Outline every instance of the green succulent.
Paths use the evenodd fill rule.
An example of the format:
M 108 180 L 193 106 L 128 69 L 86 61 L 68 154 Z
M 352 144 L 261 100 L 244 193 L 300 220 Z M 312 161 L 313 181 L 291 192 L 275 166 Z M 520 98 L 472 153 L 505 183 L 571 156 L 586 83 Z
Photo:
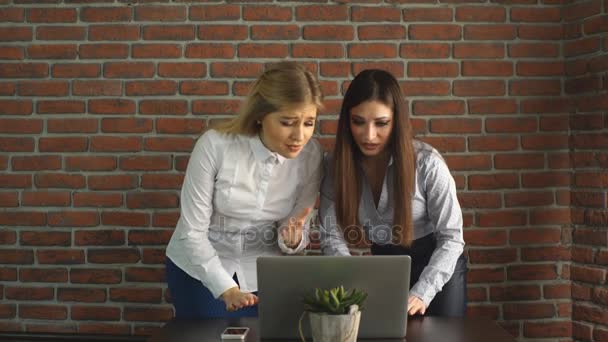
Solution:
M 367 293 L 361 290 L 353 289 L 346 291 L 343 286 L 329 289 L 315 289 L 314 294 L 308 294 L 303 296 L 304 307 L 306 311 L 318 313 L 326 313 L 336 315 L 347 314 L 351 305 L 355 304 L 358 305 L 360 310 L 362 310 L 363 303 L 367 297 Z

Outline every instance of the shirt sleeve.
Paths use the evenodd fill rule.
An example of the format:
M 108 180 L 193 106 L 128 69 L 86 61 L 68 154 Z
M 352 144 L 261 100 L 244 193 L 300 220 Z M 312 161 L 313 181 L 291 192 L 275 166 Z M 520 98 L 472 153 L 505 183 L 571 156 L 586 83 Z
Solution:
M 319 209 L 320 227 L 320 241 L 322 253 L 325 255 L 350 256 L 350 252 L 341 230 L 337 222 L 335 210 L 335 204 L 333 198 L 333 173 L 329 170 L 330 158 L 329 155 L 325 157 L 324 166 L 324 175 L 320 192 L 320 205 Z
M 458 259 L 462 253 L 464 248 L 462 212 L 457 197 L 455 183 L 446 164 L 436 151 L 423 163 L 426 169 L 423 173 L 427 203 L 427 212 L 431 221 L 435 227 L 436 247 L 427 266 L 423 270 L 419 279 L 409 293 L 422 299 L 427 307 L 435 296 L 449 280 L 453 273 Z
M 217 145 L 221 137 L 213 131 L 208 131 L 198 140 L 193 150 L 186 171 L 181 193 L 181 219 L 185 225 L 180 237 L 183 241 L 182 245 L 189 260 L 202 283 L 209 289 L 216 299 L 228 289 L 233 287 L 238 286 L 222 265 L 217 253 L 208 238 L 210 219 L 213 209 L 213 198 L 215 179 L 218 169 L 218 161 L 222 154 Z
M 323 173 L 322 156 L 322 148 L 316 140 L 312 139 L 307 143 L 311 145 L 309 151 L 304 151 L 301 153 L 307 153 L 302 166 L 304 171 L 302 179 L 300 179 L 297 188 L 296 200 L 293 208 L 287 218 L 279 222 L 279 228 L 286 226 L 289 222 L 289 219 L 299 214 L 303 209 L 313 207 L 316 202 Z M 314 215 L 309 215 L 303 227 L 302 238 L 299 245 L 295 248 L 291 248 L 286 245 L 280 233 L 276 239 L 280 248 L 284 253 L 291 254 L 295 254 L 300 252 L 306 248 L 310 241 L 309 235 L 310 229 L 310 218 Z

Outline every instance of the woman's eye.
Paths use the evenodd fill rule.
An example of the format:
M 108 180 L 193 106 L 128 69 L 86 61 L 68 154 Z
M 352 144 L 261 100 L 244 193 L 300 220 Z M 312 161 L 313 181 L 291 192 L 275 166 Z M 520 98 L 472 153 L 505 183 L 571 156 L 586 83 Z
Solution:
M 284 126 L 292 126 L 293 124 L 293 122 L 283 121 L 279 122 Z
M 360 126 L 364 124 L 364 122 L 363 121 L 353 120 L 352 123 L 353 124 L 357 126 Z
M 376 126 L 382 127 L 387 125 L 390 123 L 388 122 L 376 122 Z
M 310 127 L 314 127 L 315 123 L 314 121 L 309 121 L 311 122 L 305 122 L 305 126 Z

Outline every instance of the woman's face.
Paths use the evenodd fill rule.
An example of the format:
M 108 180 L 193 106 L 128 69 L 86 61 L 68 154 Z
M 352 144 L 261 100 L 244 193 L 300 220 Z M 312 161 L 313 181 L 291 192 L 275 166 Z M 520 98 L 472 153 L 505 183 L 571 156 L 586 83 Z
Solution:
M 260 137 L 264 145 L 270 150 L 277 153 L 286 158 L 296 158 L 303 148 L 313 135 L 317 113 L 317 107 L 313 104 L 308 104 L 293 107 L 283 108 L 278 111 L 267 114 L 261 121 Z
M 387 106 L 381 102 L 374 100 L 370 100 L 361 103 L 350 110 L 350 128 L 354 139 L 361 152 L 365 156 L 372 157 L 381 153 L 385 150 L 390 138 L 393 126 L 393 111 Z

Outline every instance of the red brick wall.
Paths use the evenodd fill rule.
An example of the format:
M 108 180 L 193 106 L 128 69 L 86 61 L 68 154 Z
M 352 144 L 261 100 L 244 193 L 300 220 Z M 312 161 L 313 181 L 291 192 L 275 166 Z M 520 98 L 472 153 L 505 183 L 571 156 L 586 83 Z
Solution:
M 327 100 L 327 109 L 320 117 L 317 136 L 330 149 L 340 97 L 349 80 L 364 67 L 386 67 L 401 80 L 417 134 L 443 152 L 456 179 L 465 219 L 465 236 L 470 263 L 470 314 L 495 318 L 521 341 L 548 338 L 559 340 L 606 340 L 607 209 L 606 196 L 608 81 L 607 1 L 594 0 L 565 4 L 561 1 L 465 2 L 439 4 L 423 1 L 269 2 L 257 5 L 229 1 L 212 3 L 172 1 L 56 0 L 0 0 L 0 315 L 0 331 L 148 334 L 173 315 L 164 284 L 164 249 L 178 216 L 179 191 L 185 166 L 194 140 L 211 122 L 234 113 L 249 84 L 267 63 L 288 58 L 303 62 L 319 75 Z
M 572 309 L 573 325 L 573 338 L 578 341 L 608 341 L 608 205 L 607 200 L 608 178 L 608 82 L 608 68 L 608 14 L 605 2 L 602 12 L 600 2 L 584 2 L 570 7 L 566 18 L 567 35 L 565 40 L 566 66 L 567 77 L 564 89 L 577 109 L 571 116 L 571 144 L 574 175 L 571 195 L 573 232 L 571 276 L 573 305 Z

